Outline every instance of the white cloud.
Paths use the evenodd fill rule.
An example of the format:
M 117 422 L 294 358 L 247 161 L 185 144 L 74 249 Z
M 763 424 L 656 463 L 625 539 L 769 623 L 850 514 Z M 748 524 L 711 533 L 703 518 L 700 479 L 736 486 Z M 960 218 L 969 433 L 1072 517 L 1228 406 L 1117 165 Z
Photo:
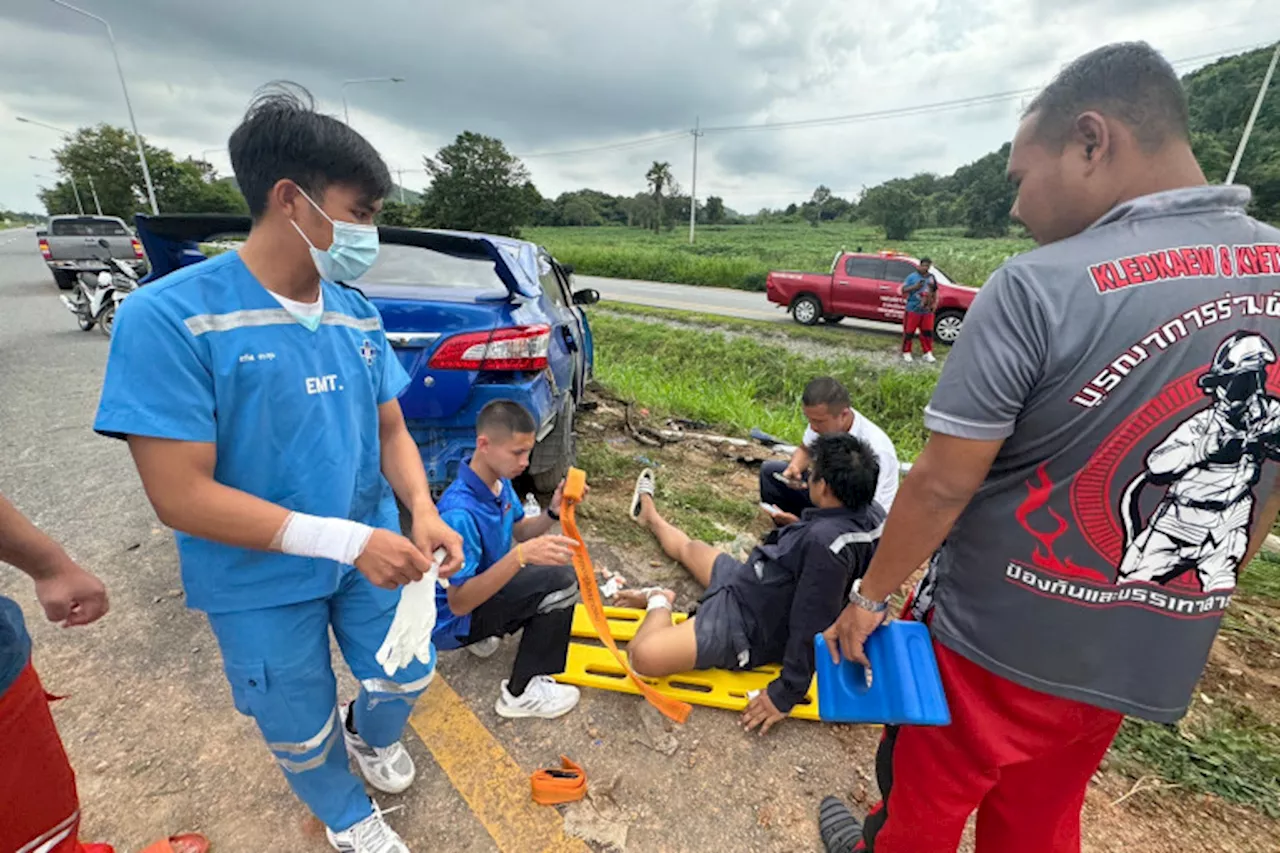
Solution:
M 324 109 L 340 115 L 343 79 L 384 75 L 404 76 L 405 84 L 350 86 L 351 123 L 379 147 L 392 167 L 421 169 L 421 159 L 465 129 L 501 136 L 515 153 L 577 149 L 691 128 L 696 116 L 707 126 L 782 121 L 882 110 L 1042 85 L 1066 60 L 1106 42 L 1144 37 L 1175 60 L 1280 38 L 1280 20 L 1263 14 L 1264 0 L 1087 0 L 1066 4 L 1052 0 L 873 0 L 656 0 L 625 4 L 570 0 L 477 0 L 464 4 L 424 4 L 410 0 L 368 0 L 356 6 L 327 0 L 223 0 L 216 7 L 167 0 L 81 0 L 88 10 L 112 18 L 140 129 L 153 142 L 185 155 L 223 146 L 255 87 L 273 78 L 293 79 L 311 89 Z M 946 172 L 999 146 L 1013 133 L 1019 106 L 1017 99 L 967 109 L 817 128 L 707 135 L 700 141 L 699 194 L 720 193 L 731 207 L 748 211 L 805 199 L 819 182 L 842 192 L 922 170 Z M 104 121 L 126 126 L 127 116 L 102 28 L 53 4 L 33 2 L 0 10 L 0 205 L 37 208 L 35 173 L 48 169 L 27 156 L 46 156 L 57 135 L 13 120 L 17 114 L 67 128 Z M 646 146 L 527 160 L 538 187 L 547 195 L 586 186 L 629 195 L 643 187 L 643 174 L 652 159 L 669 160 L 682 186 L 690 185 L 691 139 L 688 135 Z M 419 188 L 427 179 L 420 171 L 404 181 Z M 209 157 L 226 171 L 224 153 Z

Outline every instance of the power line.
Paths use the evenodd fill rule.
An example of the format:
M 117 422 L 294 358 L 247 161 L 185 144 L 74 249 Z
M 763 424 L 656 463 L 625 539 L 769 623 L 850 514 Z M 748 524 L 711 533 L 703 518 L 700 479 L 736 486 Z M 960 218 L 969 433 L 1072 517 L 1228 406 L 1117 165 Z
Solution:
M 683 130 L 623 141 L 569 150 L 542 152 L 514 155 L 522 159 L 528 159 L 542 157 L 548 157 L 565 156 L 611 150 L 622 150 L 650 145 L 655 143 L 688 137 L 692 130 Z
M 786 121 L 705 127 L 699 131 L 704 134 L 813 128 L 920 115 L 989 105 L 1037 94 L 1043 87 L 1037 86 L 1022 89 L 972 96 L 944 101 L 842 115 Z M 687 129 L 667 133 L 561 151 L 536 152 L 531 154 L 515 155 L 521 159 L 564 156 L 610 151 L 627 150 L 688 137 L 694 131 Z M 1182 58 L 1169 62 L 1175 67 L 1191 64 L 1207 59 L 1213 59 L 1234 55 L 1269 46 L 1275 42 L 1265 42 Z

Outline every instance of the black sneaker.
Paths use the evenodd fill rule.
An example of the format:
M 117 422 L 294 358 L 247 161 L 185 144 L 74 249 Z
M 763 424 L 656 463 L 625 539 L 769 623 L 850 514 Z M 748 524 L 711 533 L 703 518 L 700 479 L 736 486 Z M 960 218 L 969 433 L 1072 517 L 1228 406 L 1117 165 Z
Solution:
M 834 796 L 827 796 L 821 801 L 818 818 L 820 834 L 826 853 L 851 853 L 856 850 L 862 850 L 862 823 L 853 814 L 847 806 Z

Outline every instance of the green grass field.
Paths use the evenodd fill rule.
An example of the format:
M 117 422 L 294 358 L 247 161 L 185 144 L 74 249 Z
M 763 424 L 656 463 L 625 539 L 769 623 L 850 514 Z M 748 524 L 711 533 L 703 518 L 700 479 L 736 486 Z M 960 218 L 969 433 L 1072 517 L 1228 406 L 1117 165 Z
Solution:
M 919 256 L 929 256 L 951 279 L 978 287 L 1007 258 L 1034 247 L 1026 238 L 971 239 L 952 229 L 921 230 L 908 241 L 887 242 L 881 229 L 857 223 L 826 223 L 816 228 L 803 224 L 704 226 L 697 229 L 697 243 L 689 245 L 687 228 L 655 233 L 639 229 L 618 227 L 525 228 L 522 236 L 546 246 L 560 261 L 573 265 L 579 274 L 728 287 L 763 292 L 766 274 L 774 269 L 828 272 L 836 251 L 862 249 L 869 252 L 891 249 Z
M 888 433 L 903 459 L 912 459 L 919 453 L 927 436 L 921 416 L 936 381 L 936 371 L 875 368 L 856 355 L 837 359 L 806 358 L 744 337 L 730 339 L 721 333 L 691 329 L 677 329 L 602 312 L 592 312 L 591 322 L 596 345 L 596 377 L 604 386 L 659 413 L 694 418 L 743 436 L 754 426 L 792 442 L 799 442 L 806 424 L 799 403 L 804 386 L 813 378 L 822 375 L 836 376 L 849 388 L 855 407 Z

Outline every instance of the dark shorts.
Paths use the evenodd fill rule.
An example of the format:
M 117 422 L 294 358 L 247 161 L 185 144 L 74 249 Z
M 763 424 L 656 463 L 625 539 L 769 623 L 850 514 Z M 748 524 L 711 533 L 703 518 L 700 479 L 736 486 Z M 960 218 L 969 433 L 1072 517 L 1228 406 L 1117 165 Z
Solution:
M 735 573 L 747 570 L 745 566 L 726 554 L 719 554 L 714 561 L 710 583 L 699 604 L 694 625 L 697 648 L 695 668 L 738 670 L 752 668 L 746 622 L 738 601 L 726 586 Z

